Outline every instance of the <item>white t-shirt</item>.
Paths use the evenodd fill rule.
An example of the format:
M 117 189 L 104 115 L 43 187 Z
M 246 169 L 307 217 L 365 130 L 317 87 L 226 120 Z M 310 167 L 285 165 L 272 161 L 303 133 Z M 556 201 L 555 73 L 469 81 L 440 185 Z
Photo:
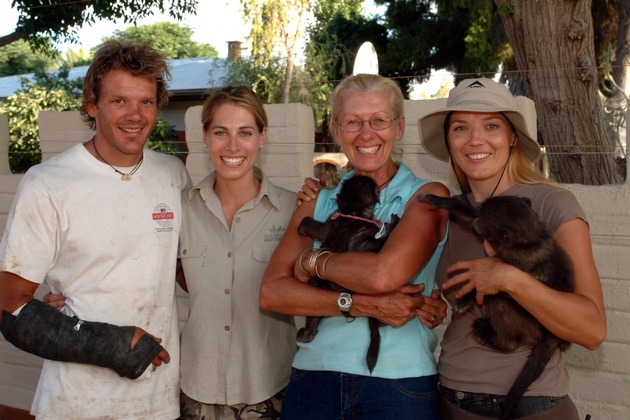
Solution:
M 130 181 L 124 181 L 112 168 L 96 159 L 80 144 L 29 170 L 19 185 L 0 247 L 0 270 L 11 272 L 36 283 L 46 282 L 52 291 L 65 295 L 68 312 L 85 320 L 140 327 L 162 340 L 161 344 L 170 352 L 171 362 L 152 372 L 151 366 L 136 380 L 121 378 L 112 370 L 90 365 L 45 361 L 31 412 L 41 418 L 87 419 L 103 417 L 121 419 L 171 419 L 179 416 L 179 346 L 174 277 L 181 216 L 181 194 L 190 181 L 182 163 L 176 158 L 145 149 L 143 162 Z

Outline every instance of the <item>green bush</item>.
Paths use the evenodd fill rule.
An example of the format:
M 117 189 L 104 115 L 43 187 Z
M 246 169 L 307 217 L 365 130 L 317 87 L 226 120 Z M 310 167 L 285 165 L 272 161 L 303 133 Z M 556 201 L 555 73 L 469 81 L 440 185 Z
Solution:
M 186 154 L 179 149 L 178 140 L 175 130 L 175 126 L 168 124 L 165 120 L 158 118 L 156 124 L 148 140 L 148 147 L 152 150 L 177 156 L 181 159 Z
M 22 80 L 23 87 L 0 104 L 0 112 L 8 115 L 10 136 L 9 153 L 10 170 L 14 173 L 22 173 L 41 161 L 41 152 L 39 144 L 39 131 L 37 120 L 40 111 L 49 110 L 56 110 L 61 111 L 78 109 L 80 103 L 77 95 L 62 88 L 50 90 L 45 86 Z
M 62 75 L 58 81 L 48 76 L 44 79 L 39 79 L 40 83 L 35 83 L 22 79 L 22 88 L 4 101 L 0 102 L 0 113 L 8 115 L 10 136 L 9 151 L 9 162 L 12 173 L 24 173 L 31 167 L 41 162 L 41 153 L 39 141 L 39 130 L 37 119 L 40 111 L 50 110 L 65 111 L 71 110 L 76 111 L 80 106 L 80 98 L 76 89 L 77 81 L 69 82 Z M 181 158 L 183 154 L 178 146 L 176 134 L 174 128 L 162 119 L 158 119 L 154 130 L 149 139 L 149 148 L 161 152 L 175 155 Z

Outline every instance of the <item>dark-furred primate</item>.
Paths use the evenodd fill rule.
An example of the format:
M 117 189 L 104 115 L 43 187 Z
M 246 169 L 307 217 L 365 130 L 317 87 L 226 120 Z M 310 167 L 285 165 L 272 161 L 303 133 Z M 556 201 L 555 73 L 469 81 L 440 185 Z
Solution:
M 398 215 L 392 214 L 390 222 L 382 226 L 381 222 L 374 218 L 374 207 L 379 201 L 377 186 L 373 178 L 357 175 L 344 181 L 337 199 L 339 210 L 323 223 L 309 217 L 304 218 L 299 227 L 299 234 L 307 235 L 321 242 L 321 247 L 336 253 L 352 251 L 365 252 L 378 252 L 384 245 L 389 234 L 399 219 Z M 380 344 L 379 321 L 374 318 L 369 318 L 370 334 L 371 341 L 366 356 L 366 361 L 369 371 L 372 372 L 377 362 Z M 306 326 L 298 331 L 298 341 L 305 342 L 312 341 L 317 331 L 318 324 L 322 317 L 308 316 L 306 322 Z M 320 278 L 311 278 L 310 283 L 321 288 L 343 292 L 351 292 L 334 283 Z
M 428 202 L 432 209 L 447 209 L 450 213 L 450 219 L 478 235 L 484 242 L 484 249 L 489 256 L 493 256 L 528 273 L 551 288 L 566 292 L 573 291 L 574 286 L 572 265 L 566 253 L 559 247 L 545 225 L 531 207 L 530 199 L 513 196 L 490 197 L 477 209 L 462 199 L 437 197 L 432 195 L 420 195 L 418 200 Z M 485 296 L 483 305 L 484 317 L 478 318 L 473 325 L 474 334 L 480 343 L 490 348 L 503 352 L 511 352 L 521 345 L 531 346 L 532 350 L 527 362 L 511 387 L 501 408 L 500 419 L 510 419 L 516 405 L 529 386 L 540 376 L 556 349 L 567 350 L 569 343 L 560 339 L 550 332 L 535 318 L 506 293 Z M 455 310 L 464 311 L 474 300 L 475 290 L 462 297 Z

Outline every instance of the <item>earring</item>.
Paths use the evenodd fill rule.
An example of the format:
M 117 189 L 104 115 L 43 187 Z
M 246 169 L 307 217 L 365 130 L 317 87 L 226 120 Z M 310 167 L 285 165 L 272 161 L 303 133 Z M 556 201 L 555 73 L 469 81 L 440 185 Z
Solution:
M 264 145 L 265 144 L 260 144 L 259 149 L 263 149 Z

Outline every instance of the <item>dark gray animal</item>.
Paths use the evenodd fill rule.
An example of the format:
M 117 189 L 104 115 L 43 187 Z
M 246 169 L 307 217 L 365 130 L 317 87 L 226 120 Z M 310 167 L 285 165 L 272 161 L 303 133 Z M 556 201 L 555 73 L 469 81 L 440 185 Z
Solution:
M 321 248 L 326 248 L 335 253 L 353 251 L 364 252 L 377 252 L 383 247 L 389 234 L 399 219 L 398 215 L 392 214 L 390 222 L 385 224 L 383 235 L 377 238 L 377 234 L 381 231 L 380 221 L 374 218 L 374 207 L 379 201 L 376 182 L 371 178 L 366 176 L 357 175 L 344 181 L 337 199 L 339 211 L 324 222 L 320 222 L 310 217 L 305 217 L 298 228 L 301 235 L 307 235 L 321 242 Z M 377 363 L 380 344 L 379 321 L 374 318 L 369 318 L 370 334 L 371 339 L 366 358 L 368 368 L 371 373 Z M 311 342 L 316 334 L 318 325 L 322 317 L 307 317 L 306 326 L 298 331 L 298 342 Z M 310 283 L 321 288 L 343 292 L 352 292 L 334 283 L 320 278 L 311 278 Z
M 566 292 L 574 291 L 573 267 L 568 256 L 558 245 L 545 225 L 533 210 L 529 199 L 515 196 L 502 196 L 489 198 L 477 209 L 461 199 L 422 195 L 418 200 L 430 203 L 432 209 L 446 209 L 450 211 L 450 219 L 475 233 L 496 252 L 495 257 L 528 273 L 551 288 Z M 500 420 L 510 419 L 519 400 L 531 384 L 540 376 L 556 349 L 567 350 L 569 343 L 556 337 L 506 293 L 484 296 L 484 317 L 478 318 L 473 325 L 474 334 L 480 343 L 490 348 L 503 352 L 511 352 L 521 345 L 531 346 L 532 350 L 527 362 L 511 387 L 501 408 Z M 474 290 L 463 299 L 470 303 L 474 301 Z M 464 311 L 465 304 L 458 308 Z

